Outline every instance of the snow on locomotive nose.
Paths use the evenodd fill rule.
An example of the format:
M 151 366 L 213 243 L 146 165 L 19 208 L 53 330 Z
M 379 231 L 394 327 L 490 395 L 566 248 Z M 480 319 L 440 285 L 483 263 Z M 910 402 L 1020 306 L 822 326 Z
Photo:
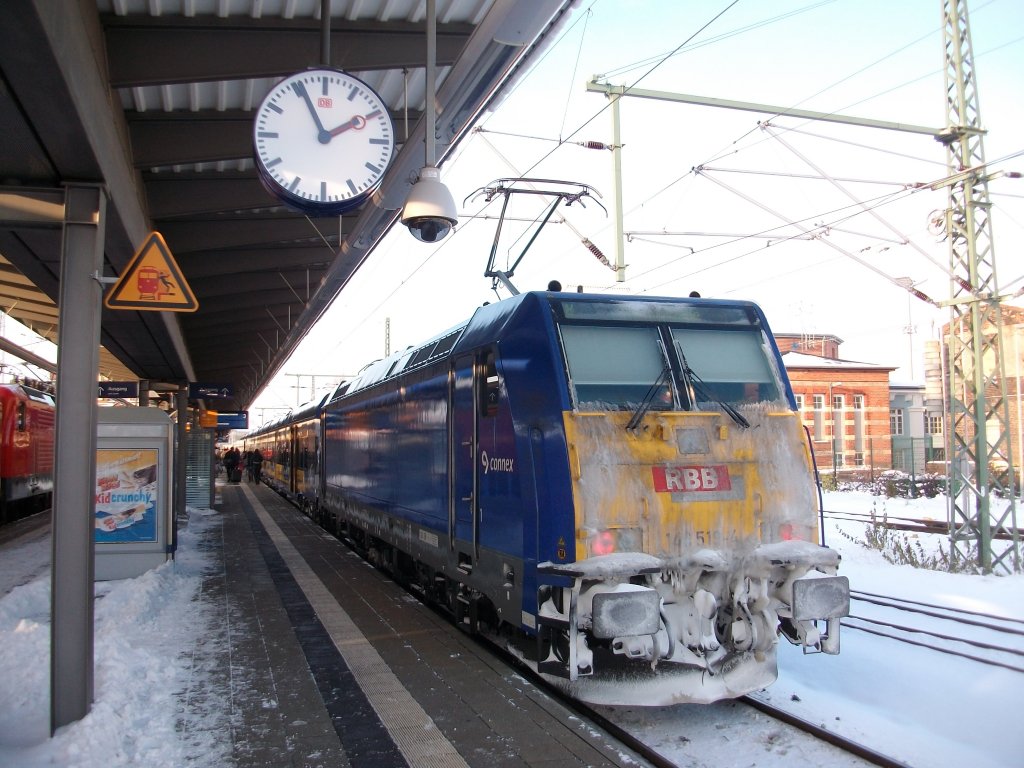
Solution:
M 538 623 L 568 636 L 540 666 L 544 672 L 574 680 L 642 661 L 662 674 L 699 677 L 692 686 L 675 681 L 674 695 L 685 689 L 687 700 L 711 701 L 761 688 L 776 678 L 775 649 L 778 633 L 810 650 L 839 653 L 839 617 L 848 613 L 849 587 L 846 578 L 837 576 L 838 554 L 818 544 L 816 492 L 806 439 L 796 414 L 779 402 L 740 406 L 746 427 L 719 411 L 666 411 L 648 414 L 637 429 L 627 429 L 628 412 L 577 411 L 565 414 L 577 525 L 575 563 L 544 563 L 538 570 L 564 586 L 549 586 Z M 580 697 L 602 697 L 592 688 L 573 691 Z M 614 696 L 622 702 L 621 685 Z

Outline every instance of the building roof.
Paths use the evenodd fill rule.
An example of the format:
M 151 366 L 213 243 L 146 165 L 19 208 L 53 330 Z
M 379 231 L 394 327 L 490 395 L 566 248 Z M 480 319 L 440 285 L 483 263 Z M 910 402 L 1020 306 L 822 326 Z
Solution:
M 790 351 L 782 354 L 783 361 L 787 370 L 798 369 L 860 370 L 893 371 L 896 366 L 885 366 L 873 363 L 829 358 Z

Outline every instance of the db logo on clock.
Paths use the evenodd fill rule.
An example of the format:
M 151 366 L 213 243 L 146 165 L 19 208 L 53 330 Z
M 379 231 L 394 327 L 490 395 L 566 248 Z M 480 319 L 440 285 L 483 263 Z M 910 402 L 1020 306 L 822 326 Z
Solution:
M 333 103 L 333 99 L 326 97 L 319 97 L 317 100 L 317 106 L 321 108 L 331 108 Z

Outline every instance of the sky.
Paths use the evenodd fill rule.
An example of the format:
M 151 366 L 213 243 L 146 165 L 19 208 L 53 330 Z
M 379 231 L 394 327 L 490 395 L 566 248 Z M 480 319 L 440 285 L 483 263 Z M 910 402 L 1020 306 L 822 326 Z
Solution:
M 393 228 L 253 407 L 249 423 L 254 427 L 313 397 L 312 385 L 357 372 L 365 364 L 459 324 L 481 304 L 509 296 L 483 275 L 493 243 L 501 197 L 488 204 L 477 192 L 499 178 L 524 176 L 586 184 L 592 196 L 559 211 L 568 222 L 548 224 L 511 278 L 519 290 L 543 289 L 554 278 L 570 290 L 685 296 L 693 289 L 706 296 L 753 300 L 763 307 L 775 332 L 838 335 L 843 341 L 840 357 L 896 367 L 893 381 L 923 381 L 923 346 L 950 313 L 913 297 L 899 284 L 903 277 L 938 304 L 949 299 L 949 252 L 929 224 L 947 205 L 947 192 L 913 188 L 947 176 L 944 148 L 929 136 L 628 97 L 620 102 L 625 277 L 621 283 L 580 242 L 586 237 L 614 262 L 616 198 L 611 151 L 581 147 L 589 140 L 612 144 L 612 117 L 605 95 L 586 92 L 587 81 L 818 111 L 941 129 L 947 122 L 940 0 L 782 0 L 778 2 L 583 0 L 556 40 L 444 163 L 441 174 L 460 212 L 454 233 L 436 246 L 419 243 L 401 225 Z M 1024 6 L 1015 0 L 973 0 L 970 18 L 985 154 L 992 170 L 1023 171 Z M 1024 180 L 1003 178 L 990 182 L 995 269 L 1003 294 L 1024 289 Z M 519 256 L 548 197 L 516 195 L 496 250 L 496 266 L 506 270 Z
M 0 563 L 0 723 L 0 765 L 33 768 L 60 766 L 67 768 L 177 768 L 187 761 L 196 768 L 220 768 L 230 750 L 209 728 L 196 729 L 185 744 L 176 725 L 182 708 L 173 691 L 220 690 L 195 679 L 210 671 L 192 667 L 190 650 L 199 637 L 219 636 L 208 624 L 218 613 L 202 609 L 201 580 L 217 566 L 213 553 L 199 546 L 204 529 L 218 524 L 216 511 L 192 508 L 174 560 L 133 579 L 98 583 L 95 610 L 95 701 L 89 715 L 49 736 L 50 540 L 47 534 L 28 536 L 5 548 Z M 1024 751 L 1024 735 L 1019 727 L 1023 674 L 843 629 L 839 656 L 807 655 L 782 641 L 779 654 L 780 680 L 758 695 L 807 719 L 819 722 L 916 768 L 1016 768 Z M 853 590 L 891 595 L 1024 620 L 1024 577 L 947 574 L 888 564 L 877 551 L 862 547 L 863 523 L 827 521 L 826 542 L 842 554 L 840 573 L 849 577 Z M 682 765 L 792 765 L 794 758 L 815 763 L 799 746 L 789 743 L 768 720 L 760 738 L 727 730 L 728 706 L 688 705 L 698 711 L 681 712 L 679 708 L 619 708 L 613 716 L 654 743 L 661 752 Z M 859 491 L 825 493 L 826 510 L 875 512 L 879 515 L 945 518 L 945 499 L 888 500 Z M 209 711 L 229 711 L 231 702 L 209 701 Z M 927 616 L 897 619 L 929 629 Z M 920 537 L 927 550 L 937 545 L 943 537 Z M 853 613 L 871 616 L 872 607 L 854 603 Z M 714 728 L 696 728 L 704 713 L 715 722 Z M 680 738 L 680 718 L 686 716 L 688 739 Z M 245 685 L 243 669 L 232 671 L 241 687 Z M 1024 639 L 1002 641 L 1024 648 Z M 843 768 L 848 764 L 832 759 L 828 764 Z

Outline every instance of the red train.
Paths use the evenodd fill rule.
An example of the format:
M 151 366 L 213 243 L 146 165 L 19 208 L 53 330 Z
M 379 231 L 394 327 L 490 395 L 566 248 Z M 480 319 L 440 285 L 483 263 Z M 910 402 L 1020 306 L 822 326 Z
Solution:
M 51 502 L 53 486 L 55 431 L 55 402 L 53 396 L 45 392 L 18 384 L 2 384 L 0 388 L 0 525 L 43 509 Z

